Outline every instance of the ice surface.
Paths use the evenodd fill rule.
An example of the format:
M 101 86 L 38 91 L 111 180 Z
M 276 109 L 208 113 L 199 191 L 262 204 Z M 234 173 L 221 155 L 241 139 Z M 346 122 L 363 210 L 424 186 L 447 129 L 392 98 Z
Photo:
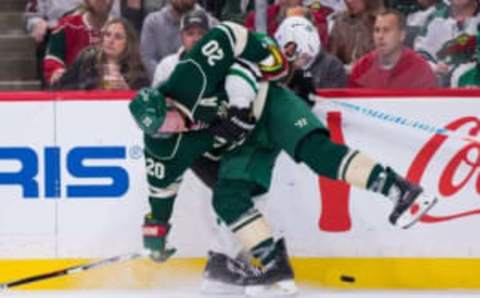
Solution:
M 0 295 L 0 297 L 13 297 L 17 298 L 21 297 L 44 298 L 55 298 L 59 297 L 66 298 L 129 298 L 133 297 L 138 298 L 157 298 L 161 297 L 176 298 L 243 298 L 243 295 L 230 295 L 226 296 L 218 295 L 206 295 L 201 293 L 196 289 L 181 289 L 164 291 L 160 289 L 155 290 L 103 291 L 94 290 L 90 291 L 6 291 Z M 297 298 L 355 298 L 438 298 L 460 298 L 479 297 L 480 292 L 444 291 L 355 291 L 335 290 L 311 289 L 301 288 Z

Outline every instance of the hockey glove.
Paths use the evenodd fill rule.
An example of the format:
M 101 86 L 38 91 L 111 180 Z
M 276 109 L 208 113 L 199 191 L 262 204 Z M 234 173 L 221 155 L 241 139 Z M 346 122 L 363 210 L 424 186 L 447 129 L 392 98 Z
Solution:
M 165 120 L 167 111 L 167 107 L 164 95 L 159 92 L 156 88 L 142 88 L 137 94 L 130 103 L 129 106 L 130 111 L 135 121 L 143 132 L 150 135 L 155 135 Z
M 251 113 L 251 109 L 231 107 L 227 109 L 225 114 L 217 116 L 210 125 L 208 129 L 210 133 L 214 135 L 216 142 L 222 145 L 241 145 L 255 126 L 255 117 Z
M 294 71 L 291 79 L 288 85 L 294 92 L 306 102 L 309 106 L 313 106 L 314 102 L 310 98 L 310 94 L 315 93 L 315 89 L 313 79 L 309 74 L 302 70 Z
M 152 218 L 151 214 L 147 214 L 144 219 L 144 223 L 142 227 L 143 235 L 143 240 L 144 248 L 150 252 L 150 257 L 153 261 L 158 262 L 164 262 L 172 256 L 176 252 L 176 248 L 166 248 L 166 238 L 170 229 L 170 225 L 159 221 Z

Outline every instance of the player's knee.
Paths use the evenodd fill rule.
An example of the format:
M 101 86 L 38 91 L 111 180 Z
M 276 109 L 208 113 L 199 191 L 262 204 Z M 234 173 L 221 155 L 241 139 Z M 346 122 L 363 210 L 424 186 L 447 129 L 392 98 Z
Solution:
M 219 180 L 215 188 L 212 204 L 217 215 L 228 225 L 234 222 L 253 207 L 252 194 L 253 186 L 246 182 L 235 180 Z

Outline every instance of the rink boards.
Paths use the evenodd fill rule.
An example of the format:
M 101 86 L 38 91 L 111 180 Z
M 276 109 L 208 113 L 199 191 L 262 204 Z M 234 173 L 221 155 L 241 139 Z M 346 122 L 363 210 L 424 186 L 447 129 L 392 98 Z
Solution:
M 304 166 L 298 166 L 282 154 L 278 161 L 271 192 L 258 202 L 278 234 L 286 237 L 298 280 L 311 285 L 369 288 L 479 288 L 480 242 L 478 235 L 480 207 L 480 147 L 478 143 L 480 94 L 471 90 L 460 92 L 447 91 L 410 94 L 403 92 L 383 93 L 340 91 L 324 92 L 314 110 L 330 128 L 334 141 L 347 143 L 392 166 L 411 180 L 421 182 L 428 191 L 441 194 L 439 205 L 416 226 L 409 230 L 399 230 L 388 225 L 387 218 L 392 204 L 382 197 L 327 181 L 321 181 Z M 0 146 L 0 188 L 4 202 L 0 215 L 0 258 L 0 273 L 4 281 L 100 257 L 107 257 L 141 249 L 140 227 L 143 214 L 148 210 L 144 177 L 141 135 L 130 118 L 127 106 L 131 93 L 0 93 L 0 115 L 4 122 L 0 132 L 3 137 Z M 147 261 L 135 261 L 44 283 L 32 284 L 32 288 L 93 288 L 114 286 L 139 288 L 157 286 L 164 281 L 166 287 L 181 276 L 198 276 L 201 272 L 206 252 L 212 244 L 215 227 L 215 220 L 210 205 L 210 192 L 188 172 L 176 205 L 170 242 L 179 249 L 175 260 L 162 265 L 153 264 Z M 340 280 L 341 275 L 355 276 L 355 283 L 345 283 Z

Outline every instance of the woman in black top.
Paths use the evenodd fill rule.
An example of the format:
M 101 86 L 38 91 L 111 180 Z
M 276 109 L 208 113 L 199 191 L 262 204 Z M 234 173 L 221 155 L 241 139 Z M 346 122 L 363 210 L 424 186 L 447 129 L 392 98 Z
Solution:
M 114 18 L 107 22 L 102 32 L 102 41 L 96 46 L 88 48 L 81 52 L 72 65 L 68 67 L 64 75 L 52 87 L 53 89 L 74 90 L 90 90 L 94 89 L 109 90 L 118 90 L 137 89 L 150 85 L 149 80 L 144 67 L 142 63 L 139 51 L 139 41 L 135 30 L 129 22 L 120 18 Z

